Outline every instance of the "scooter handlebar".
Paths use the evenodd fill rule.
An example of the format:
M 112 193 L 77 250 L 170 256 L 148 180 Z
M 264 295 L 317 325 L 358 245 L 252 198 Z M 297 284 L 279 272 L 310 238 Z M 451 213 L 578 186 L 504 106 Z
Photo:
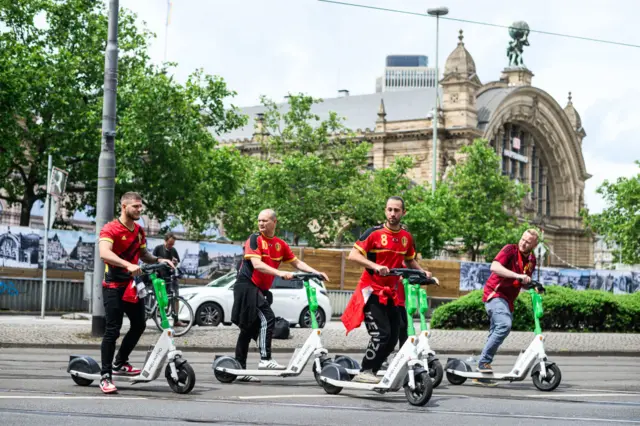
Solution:
M 542 294 L 546 293 L 546 290 L 542 283 L 538 281 L 532 279 L 530 282 L 530 288 L 534 289 L 537 293 Z M 523 282 L 523 281 L 520 277 L 516 280 L 521 283 Z
M 158 271 L 167 270 L 171 270 L 172 268 L 168 264 L 164 263 L 159 263 L 155 264 L 145 264 L 141 266 L 141 269 L 144 274 L 149 274 Z
M 435 284 L 439 285 L 439 281 L 434 277 L 428 278 L 425 272 L 421 270 L 417 269 L 403 268 L 394 268 L 390 270 L 388 275 L 395 276 L 401 276 L 408 279 L 411 284 L 415 284 L 426 285 Z
M 303 272 L 293 273 L 293 278 L 305 281 L 311 279 L 316 279 L 320 281 L 324 281 L 324 277 L 320 274 Z

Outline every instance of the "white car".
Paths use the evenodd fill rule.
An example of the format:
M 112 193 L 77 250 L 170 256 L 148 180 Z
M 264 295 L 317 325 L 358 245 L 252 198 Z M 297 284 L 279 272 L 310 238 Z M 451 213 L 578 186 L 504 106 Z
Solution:
M 226 325 L 231 325 L 231 313 L 234 299 L 233 292 L 233 285 L 235 284 L 237 272 L 233 270 L 225 275 L 214 280 L 205 286 L 191 287 L 184 287 L 180 289 L 180 295 L 186 299 L 192 308 L 195 316 L 195 324 L 202 326 L 216 326 L 222 323 Z M 293 326 L 297 324 L 304 328 L 311 328 L 311 321 L 305 289 L 302 281 L 298 279 L 284 280 L 276 276 L 271 289 L 273 296 L 273 303 L 271 307 L 276 317 L 282 317 Z M 319 327 L 323 328 L 327 320 L 331 318 L 332 311 L 327 291 L 322 281 L 313 279 L 309 281 L 316 289 L 316 296 L 318 303 L 318 308 L 316 315 Z

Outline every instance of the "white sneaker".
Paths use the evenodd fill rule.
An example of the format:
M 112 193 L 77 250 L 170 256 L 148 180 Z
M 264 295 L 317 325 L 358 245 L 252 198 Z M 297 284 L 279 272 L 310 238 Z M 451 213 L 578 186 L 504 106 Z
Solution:
M 374 375 L 372 371 L 368 370 L 367 371 L 363 371 L 356 375 L 352 380 L 354 382 L 373 384 L 377 384 L 380 380 Z
M 272 360 L 261 360 L 258 366 L 258 369 L 267 369 L 278 370 L 282 370 L 286 369 L 286 366 L 280 365 L 277 361 L 270 359 Z
M 254 376 L 247 375 L 245 376 L 241 376 L 237 378 L 238 381 L 245 382 L 257 382 L 255 383 L 261 382 L 261 380 Z

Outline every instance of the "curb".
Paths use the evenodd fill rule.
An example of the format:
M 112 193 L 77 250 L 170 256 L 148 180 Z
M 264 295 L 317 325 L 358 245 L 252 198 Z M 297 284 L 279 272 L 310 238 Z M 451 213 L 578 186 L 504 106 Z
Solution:
M 82 350 L 100 350 L 101 344 L 43 344 L 21 343 L 0 343 L 0 349 L 5 348 L 59 349 Z M 564 351 L 546 351 L 547 355 L 552 356 L 556 356 L 585 357 L 589 356 L 614 357 L 637 357 L 639 353 L 633 350 L 625 351 L 596 351 L 592 350 L 578 351 L 574 350 Z M 177 347 L 181 352 L 191 352 L 214 353 L 218 352 L 233 353 L 235 350 L 235 346 L 224 347 L 188 346 Z M 365 349 L 341 348 L 334 348 L 328 347 L 329 354 L 362 354 Z M 468 355 L 474 352 L 474 349 L 467 350 L 453 349 L 438 349 L 435 354 L 458 355 Z M 272 348 L 272 353 L 291 353 L 296 348 L 274 348 Z M 509 355 L 516 356 L 523 351 L 517 350 L 499 350 L 500 355 Z M 257 348 L 250 348 L 250 352 L 258 352 Z

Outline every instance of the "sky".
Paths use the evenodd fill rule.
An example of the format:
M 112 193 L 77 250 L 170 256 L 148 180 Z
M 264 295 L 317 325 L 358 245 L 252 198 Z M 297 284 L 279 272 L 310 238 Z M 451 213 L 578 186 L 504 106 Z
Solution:
M 383 73 L 385 57 L 390 54 L 426 54 L 431 66 L 435 65 L 436 19 L 324 3 L 316 0 L 172 0 L 172 10 L 166 38 L 166 60 L 179 63 L 174 73 L 179 81 L 185 81 L 189 74 L 200 67 L 208 74 L 221 76 L 238 94 L 232 103 L 241 107 L 256 105 L 263 94 L 280 103 L 286 94 L 300 92 L 320 98 L 336 97 L 339 89 L 348 89 L 352 95 L 375 92 L 375 79 Z M 640 133 L 639 105 L 640 83 L 635 70 L 640 69 L 640 48 L 621 46 L 533 33 L 524 52 L 524 64 L 534 73 L 533 85 L 546 91 L 564 108 L 570 90 L 587 135 L 583 143 L 583 153 L 588 173 L 594 176 L 586 182 L 585 200 L 591 212 L 599 212 L 606 205 L 595 189 L 606 179 L 614 181 L 619 177 L 636 175 L 640 170 L 633 161 L 640 159 L 640 145 L 634 136 Z M 353 3 L 424 13 L 429 7 L 448 6 L 450 18 L 478 21 L 507 26 L 518 20 L 525 20 L 531 29 L 640 45 L 640 35 L 634 32 L 640 12 L 640 2 L 633 0 L 544 0 L 498 1 L 441 0 L 436 3 L 419 0 L 352 0 Z M 465 46 L 475 60 L 479 78 L 484 83 L 497 80 L 507 63 L 505 53 L 509 37 L 507 29 L 453 21 L 440 20 L 439 68 L 457 44 L 458 30 L 463 29 Z M 149 54 L 154 62 L 160 63 L 164 60 L 167 0 L 120 0 L 120 6 L 133 11 L 156 36 Z

